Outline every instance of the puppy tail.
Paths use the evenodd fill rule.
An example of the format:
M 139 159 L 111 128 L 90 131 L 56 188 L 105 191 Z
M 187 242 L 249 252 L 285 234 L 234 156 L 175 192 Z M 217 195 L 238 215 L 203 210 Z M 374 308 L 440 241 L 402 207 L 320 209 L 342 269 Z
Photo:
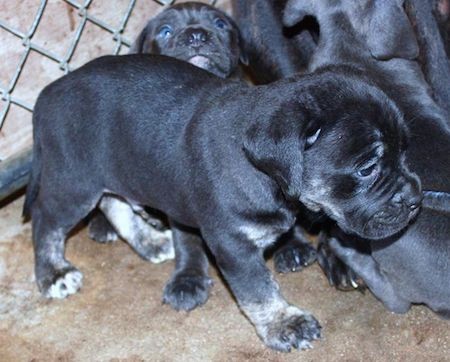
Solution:
M 32 163 L 30 177 L 26 190 L 26 193 L 22 216 L 24 219 L 28 219 L 30 216 L 31 207 L 38 195 L 39 191 L 41 168 L 41 154 L 39 141 L 36 130 L 34 134 L 32 157 Z M 37 123 L 33 121 L 34 125 Z

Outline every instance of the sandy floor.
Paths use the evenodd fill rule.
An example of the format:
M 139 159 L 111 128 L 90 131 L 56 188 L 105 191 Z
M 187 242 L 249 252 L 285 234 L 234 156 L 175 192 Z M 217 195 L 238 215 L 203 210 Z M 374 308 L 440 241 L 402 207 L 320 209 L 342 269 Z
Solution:
M 424 307 L 415 307 L 406 315 L 395 315 L 387 311 L 370 293 L 340 292 L 329 287 L 319 268 L 315 265 L 301 273 L 277 276 L 283 291 L 288 300 L 314 313 L 323 326 L 324 338 L 314 344 L 313 350 L 284 354 L 270 351 L 261 343 L 250 324 L 240 312 L 220 278 L 213 270 L 214 285 L 208 304 L 190 313 L 176 312 L 161 303 L 162 289 L 173 268 L 173 261 L 160 265 L 152 265 L 138 258 L 126 244 L 119 241 L 112 245 L 100 245 L 88 239 L 85 228 L 68 240 L 67 257 L 84 272 L 84 287 L 80 293 L 62 301 L 49 301 L 40 297 L 34 282 L 30 224 L 21 224 L 20 214 L 23 199 L 21 198 L 0 210 L 0 361 L 248 361 L 394 361 L 450 361 L 450 323 L 440 319 Z

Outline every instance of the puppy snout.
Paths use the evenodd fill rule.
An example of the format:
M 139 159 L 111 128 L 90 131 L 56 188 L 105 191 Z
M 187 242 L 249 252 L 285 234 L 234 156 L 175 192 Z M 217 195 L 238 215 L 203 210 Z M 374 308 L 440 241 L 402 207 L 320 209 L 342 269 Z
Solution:
M 419 180 L 416 178 L 410 178 L 410 182 L 406 182 L 398 193 L 392 199 L 393 203 L 401 207 L 405 207 L 408 214 L 408 219 L 411 219 L 416 216 L 418 212 L 422 202 L 423 197 Z
M 201 46 L 208 41 L 208 32 L 205 30 L 201 28 L 190 28 L 185 31 L 187 45 L 191 46 L 192 47 L 199 47 Z

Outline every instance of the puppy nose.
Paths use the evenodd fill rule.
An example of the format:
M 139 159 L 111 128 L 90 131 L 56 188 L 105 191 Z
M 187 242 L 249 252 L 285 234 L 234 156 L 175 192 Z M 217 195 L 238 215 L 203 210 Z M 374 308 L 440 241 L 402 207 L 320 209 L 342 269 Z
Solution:
M 188 45 L 192 46 L 193 47 L 198 47 L 200 46 L 208 40 L 208 32 L 201 28 L 191 28 L 187 30 L 186 29 L 186 34 Z

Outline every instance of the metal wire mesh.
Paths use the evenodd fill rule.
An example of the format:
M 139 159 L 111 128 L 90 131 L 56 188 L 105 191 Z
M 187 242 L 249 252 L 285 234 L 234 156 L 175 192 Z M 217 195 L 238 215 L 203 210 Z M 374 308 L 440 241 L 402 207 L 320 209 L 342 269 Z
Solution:
M 25 65 L 31 54 L 35 52 L 57 63 L 60 69 L 65 73 L 72 71 L 71 61 L 75 51 L 79 45 L 84 31 L 87 24 L 92 24 L 104 31 L 110 34 L 114 43 L 114 47 L 109 54 L 118 54 L 124 46 L 129 47 L 131 41 L 123 36 L 124 31 L 131 16 L 137 0 L 130 0 L 125 12 L 120 21 L 118 26 L 114 26 L 92 15 L 90 10 L 93 0 L 78 1 L 72 0 L 61 0 L 76 11 L 81 19 L 70 42 L 70 45 L 62 56 L 49 49 L 44 46 L 38 44 L 33 40 L 48 5 L 48 0 L 41 0 L 32 24 L 25 32 L 14 27 L 0 17 L 0 31 L 5 31 L 20 39 L 23 52 L 13 73 L 10 77 L 9 83 L 5 84 L 0 83 L 0 101 L 4 106 L 0 114 L 0 132 L 5 122 L 8 122 L 8 113 L 12 104 L 31 112 L 33 111 L 33 104 L 23 99 L 15 90 Z M 177 2 L 174 0 L 147 0 L 150 2 L 156 2 L 162 6 L 167 6 Z M 111 1 L 111 11 L 114 11 L 114 1 Z M 213 0 L 208 2 L 214 5 L 217 0 Z
M 32 133 L 31 116 L 36 98 L 40 91 L 46 84 L 97 56 L 107 54 L 124 54 L 146 20 L 165 6 L 171 5 L 178 0 L 42 0 L 20 0 L 0 3 L 0 54 L 2 58 L 0 70 L 0 203 L 23 188 L 27 183 L 32 160 Z M 197 0 L 214 5 L 221 0 Z

